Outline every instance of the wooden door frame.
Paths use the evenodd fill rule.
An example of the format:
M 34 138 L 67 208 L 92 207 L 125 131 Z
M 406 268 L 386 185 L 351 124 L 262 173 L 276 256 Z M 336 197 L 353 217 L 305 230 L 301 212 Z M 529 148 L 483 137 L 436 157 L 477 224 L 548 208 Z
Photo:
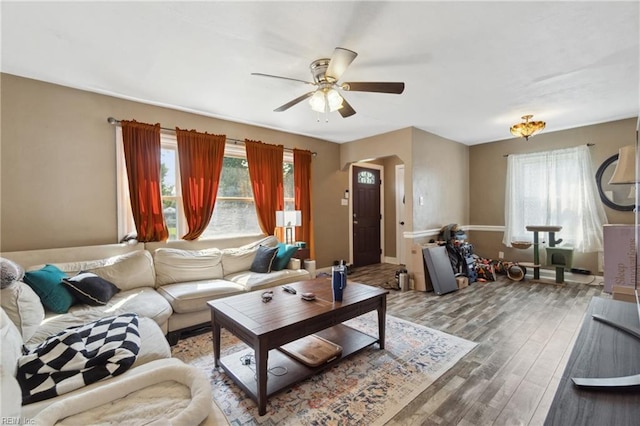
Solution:
M 349 194 L 354 194 L 353 189 L 353 166 L 358 167 L 378 170 L 380 175 L 380 213 L 382 218 L 380 221 L 380 248 L 381 246 L 380 262 L 382 263 L 385 257 L 384 234 L 384 224 L 385 220 L 384 205 L 384 166 L 370 163 L 358 163 L 351 163 L 349 167 Z M 353 264 L 354 259 L 353 252 L 353 200 L 351 196 L 349 204 L 348 213 L 349 243 L 349 264 Z
M 395 202 L 396 208 L 396 260 L 398 264 L 407 264 L 407 258 L 404 234 L 404 225 L 400 225 L 400 221 L 404 221 L 406 225 L 406 200 L 404 176 L 405 170 L 405 164 L 399 164 L 395 166 L 395 188 L 396 198 Z M 402 179 L 399 180 L 400 170 L 402 170 Z M 400 211 L 404 212 L 404 217 L 401 217 Z

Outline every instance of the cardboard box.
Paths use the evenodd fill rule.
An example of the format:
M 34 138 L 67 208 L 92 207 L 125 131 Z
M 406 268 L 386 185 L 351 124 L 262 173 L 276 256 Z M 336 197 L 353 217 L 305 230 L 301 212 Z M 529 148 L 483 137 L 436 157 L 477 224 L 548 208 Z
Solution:
M 604 232 L 604 291 L 611 294 L 613 286 L 632 287 L 635 285 L 636 275 L 635 230 L 635 225 L 613 225 L 609 224 L 603 226 Z
M 466 287 L 468 287 L 469 283 L 468 277 L 464 276 L 459 276 L 455 278 L 457 283 L 458 289 L 462 289 Z
M 635 291 L 634 287 L 621 286 L 617 286 L 613 285 L 613 294 L 612 296 L 614 300 L 625 301 L 629 302 L 636 303 Z
M 430 246 L 436 244 L 414 244 L 411 249 L 411 271 L 410 269 L 414 284 L 414 290 L 421 291 L 434 291 L 429 277 L 426 272 L 426 268 L 422 251 L 424 247 Z

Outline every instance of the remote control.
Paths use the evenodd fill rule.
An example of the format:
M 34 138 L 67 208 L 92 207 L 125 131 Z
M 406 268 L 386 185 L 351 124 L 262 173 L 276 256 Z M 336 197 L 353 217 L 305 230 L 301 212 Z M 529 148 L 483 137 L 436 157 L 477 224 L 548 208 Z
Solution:
M 295 289 L 287 285 L 282 286 L 283 290 L 288 292 L 292 294 L 296 294 L 297 293 Z

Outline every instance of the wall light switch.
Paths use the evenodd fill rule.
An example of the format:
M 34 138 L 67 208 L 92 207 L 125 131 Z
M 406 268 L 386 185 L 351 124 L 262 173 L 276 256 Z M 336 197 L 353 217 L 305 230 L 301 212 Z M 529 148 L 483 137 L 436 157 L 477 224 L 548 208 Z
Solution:
M 425 197 L 421 196 L 419 198 L 419 204 L 420 206 L 424 205 L 424 198 Z
M 344 206 L 348 206 L 348 199 L 343 198 L 342 200 L 341 198 L 341 205 Z

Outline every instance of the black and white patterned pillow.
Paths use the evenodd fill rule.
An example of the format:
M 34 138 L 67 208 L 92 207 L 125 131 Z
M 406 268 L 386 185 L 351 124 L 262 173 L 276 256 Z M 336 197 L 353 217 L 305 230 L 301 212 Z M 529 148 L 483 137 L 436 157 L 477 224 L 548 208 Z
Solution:
M 75 297 L 79 301 L 88 305 L 97 306 L 106 304 L 120 289 L 112 283 L 93 273 L 82 271 L 73 277 L 63 279 L 63 282 L 66 287 Z
M 138 328 L 138 316 L 132 312 L 116 316 L 106 317 L 83 326 L 68 328 L 49 338 L 34 348 L 23 347 L 23 356 L 19 357 L 16 377 L 22 390 L 23 405 L 64 394 L 111 376 L 122 374 L 132 366 L 136 359 L 140 349 L 140 336 Z

